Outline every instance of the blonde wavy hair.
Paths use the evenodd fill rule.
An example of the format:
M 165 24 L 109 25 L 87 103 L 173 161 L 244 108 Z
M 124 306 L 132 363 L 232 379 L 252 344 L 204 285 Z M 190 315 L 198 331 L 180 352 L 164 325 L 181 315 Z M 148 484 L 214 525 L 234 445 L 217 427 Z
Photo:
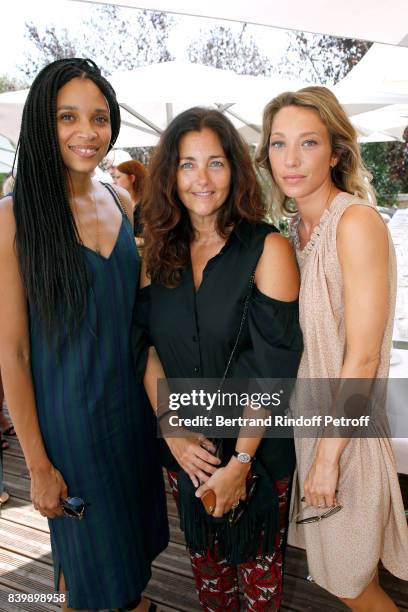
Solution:
M 328 130 L 333 153 L 337 154 L 338 162 L 331 170 L 331 176 L 334 184 L 341 190 L 357 196 L 367 201 L 375 202 L 375 196 L 374 191 L 370 184 L 372 177 L 364 165 L 357 140 L 357 133 L 344 110 L 335 96 L 329 89 L 319 86 L 310 86 L 295 92 L 286 92 L 277 96 L 268 103 L 264 110 L 261 141 L 256 154 L 256 162 L 259 167 L 267 171 L 272 182 L 271 205 L 285 216 L 291 216 L 296 212 L 291 200 L 280 190 L 274 179 L 269 157 L 269 144 L 272 125 L 275 116 L 283 108 L 290 106 L 296 106 L 308 108 L 316 111 Z

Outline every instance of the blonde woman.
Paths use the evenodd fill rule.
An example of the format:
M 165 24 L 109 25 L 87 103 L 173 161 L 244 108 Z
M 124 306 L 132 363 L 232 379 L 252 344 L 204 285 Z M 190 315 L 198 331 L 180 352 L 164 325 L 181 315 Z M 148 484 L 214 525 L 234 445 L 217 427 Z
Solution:
M 387 378 L 395 300 L 395 254 L 386 226 L 377 211 L 369 190 L 368 173 L 362 164 L 355 131 L 335 96 L 325 87 L 308 87 L 299 91 L 281 94 L 270 102 L 264 110 L 262 142 L 257 157 L 258 164 L 269 172 L 272 180 L 274 201 L 287 213 L 290 199 L 296 205 L 297 213 L 290 223 L 290 231 L 301 273 L 300 318 L 305 347 L 299 371 L 299 378 L 352 379 Z M 390 612 L 398 609 L 378 583 L 377 570 L 380 559 L 388 571 L 408 581 L 408 533 L 391 445 L 387 437 L 372 438 L 299 438 L 295 440 L 298 465 L 298 481 L 295 487 L 294 516 L 300 513 L 300 523 L 292 522 L 292 542 L 306 548 L 310 572 L 315 582 L 338 597 L 352 610 L 360 612 Z M 322 514 L 327 515 L 325 520 L 304 522 Z

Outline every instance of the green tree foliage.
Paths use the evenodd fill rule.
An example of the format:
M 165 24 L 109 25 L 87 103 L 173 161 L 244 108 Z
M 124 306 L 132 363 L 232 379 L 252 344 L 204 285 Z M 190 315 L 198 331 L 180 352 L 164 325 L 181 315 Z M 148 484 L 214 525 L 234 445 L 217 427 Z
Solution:
M 26 37 L 31 44 L 31 48 L 23 65 L 18 67 L 31 81 L 42 67 L 55 60 L 70 57 L 89 57 L 99 65 L 104 74 L 108 75 L 117 70 L 130 70 L 144 65 L 173 59 L 167 47 L 169 33 L 174 24 L 173 18 L 161 12 L 143 11 L 126 11 L 115 6 L 106 5 L 91 7 L 91 13 L 75 34 L 66 30 L 48 26 L 42 32 L 34 22 L 26 23 Z
M 246 24 L 242 24 L 239 33 L 227 26 L 216 26 L 207 30 L 201 31 L 199 38 L 191 43 L 187 50 L 188 60 L 193 63 L 198 63 L 216 68 L 232 70 L 238 74 L 271 76 L 273 69 L 273 65 L 267 56 L 262 53 L 252 36 L 246 32 Z
M 361 145 L 361 150 L 364 163 L 373 176 L 373 185 L 376 192 L 378 205 L 387 206 L 397 206 L 397 194 L 401 191 L 402 185 L 400 178 L 391 175 L 391 169 L 389 161 L 391 155 L 394 147 L 394 143 L 383 142 L 385 143 L 366 143 Z
M 393 143 L 388 154 L 389 171 L 390 179 L 394 181 L 399 181 L 401 185 L 401 191 L 404 193 L 408 193 L 408 126 L 404 133 L 404 142 Z

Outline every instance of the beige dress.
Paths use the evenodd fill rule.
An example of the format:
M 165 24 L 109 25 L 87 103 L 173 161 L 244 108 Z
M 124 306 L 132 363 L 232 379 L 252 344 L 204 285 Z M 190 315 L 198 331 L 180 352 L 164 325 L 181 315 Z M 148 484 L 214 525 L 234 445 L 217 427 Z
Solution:
M 338 597 L 356 598 L 374 578 L 380 560 L 389 571 L 400 578 L 408 580 L 408 529 L 390 440 L 385 437 L 377 438 L 352 438 L 341 456 L 338 489 L 338 498 L 343 507 L 337 514 L 319 523 L 297 525 L 293 520 L 298 512 L 302 518 L 300 498 L 303 494 L 303 485 L 315 455 L 318 438 L 299 438 L 295 440 L 298 465 L 294 488 L 289 536 L 289 543 L 306 549 L 309 571 L 315 582 Z M 337 224 L 345 210 L 352 204 L 370 205 L 346 193 L 340 193 L 334 199 L 329 209 L 325 211 L 309 242 L 302 251 L 299 247 L 296 219 L 291 222 L 290 234 L 295 247 L 301 274 L 300 305 L 300 320 L 305 347 L 299 370 L 299 378 L 339 378 L 345 353 L 345 330 L 342 275 L 337 255 L 336 242 Z M 396 266 L 393 245 L 389 236 L 389 307 L 388 320 L 383 341 L 377 377 L 388 378 L 396 290 Z

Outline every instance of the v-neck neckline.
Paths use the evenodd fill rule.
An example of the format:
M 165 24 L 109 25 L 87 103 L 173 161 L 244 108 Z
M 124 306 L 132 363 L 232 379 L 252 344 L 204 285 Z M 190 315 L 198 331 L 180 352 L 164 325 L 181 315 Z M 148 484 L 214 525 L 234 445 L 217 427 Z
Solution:
M 235 232 L 235 227 L 227 237 L 226 241 L 217 253 L 208 260 L 203 269 L 201 281 L 197 289 L 194 282 L 194 273 L 191 254 L 191 248 L 189 254 L 189 265 L 191 278 L 194 294 L 196 296 L 198 295 L 205 279 L 205 274 L 207 270 L 208 273 L 208 268 L 209 264 L 218 258 L 229 248 L 231 239 Z
M 107 256 L 102 255 L 101 253 L 93 249 L 82 243 L 80 243 L 80 246 L 92 253 L 103 260 L 109 262 L 112 257 L 115 251 L 119 241 L 124 221 L 124 218 L 122 212 L 121 214 L 121 221 L 115 242 L 109 255 Z

